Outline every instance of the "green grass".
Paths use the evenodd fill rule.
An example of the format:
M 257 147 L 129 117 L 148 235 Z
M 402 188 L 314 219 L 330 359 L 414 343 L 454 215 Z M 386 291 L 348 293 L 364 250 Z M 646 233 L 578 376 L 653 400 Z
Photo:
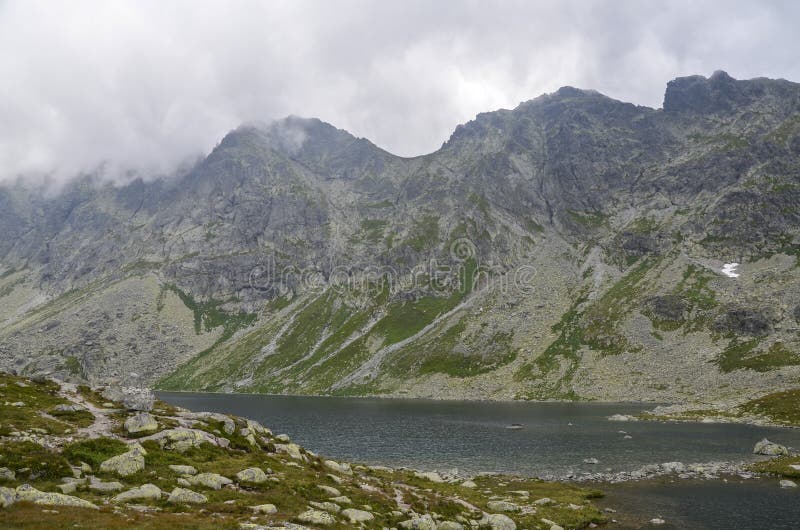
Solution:
M 759 346 L 761 339 L 753 339 L 743 342 L 732 339 L 726 348 L 715 361 L 723 372 L 728 373 L 735 370 L 748 369 L 760 372 L 765 372 L 787 366 L 794 366 L 800 364 L 800 354 L 790 351 L 780 342 L 775 343 L 767 350 L 763 352 L 752 354 L 753 350 Z
M 68 461 L 74 465 L 84 462 L 90 465 L 95 469 L 99 467 L 100 463 L 112 457 L 126 452 L 128 449 L 127 445 L 122 441 L 110 438 L 95 438 L 74 442 L 65 446 L 62 453 L 63 457 Z
M 764 416 L 777 423 L 796 426 L 800 426 L 800 389 L 786 391 L 770 394 L 743 404 L 739 408 L 742 412 L 752 414 Z

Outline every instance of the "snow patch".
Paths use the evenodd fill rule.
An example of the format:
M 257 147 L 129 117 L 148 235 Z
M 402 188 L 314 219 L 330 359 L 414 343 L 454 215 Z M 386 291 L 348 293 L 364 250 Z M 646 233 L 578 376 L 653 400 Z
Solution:
M 739 263 L 734 262 L 732 263 L 728 263 L 724 264 L 721 270 L 721 273 L 729 277 L 734 278 L 738 277 L 741 275 L 735 270 L 739 267 Z

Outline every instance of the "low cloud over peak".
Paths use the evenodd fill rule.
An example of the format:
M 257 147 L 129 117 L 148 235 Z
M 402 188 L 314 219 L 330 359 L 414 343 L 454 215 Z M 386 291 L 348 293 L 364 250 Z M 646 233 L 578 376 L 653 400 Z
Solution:
M 666 81 L 678 76 L 724 69 L 737 78 L 764 76 L 800 79 L 799 44 L 794 25 L 800 17 L 800 6 L 792 2 L 675 2 L 671 3 L 567 1 L 441 2 L 292 1 L 288 2 L 159 2 L 155 1 L 54 3 L 31 0 L 0 0 L 0 182 L 20 178 L 61 182 L 82 173 L 99 173 L 117 182 L 138 175 L 147 178 L 172 172 L 178 165 L 209 151 L 227 132 L 244 122 L 266 122 L 292 114 L 318 117 L 399 155 L 414 155 L 436 150 L 456 126 L 482 111 L 507 107 L 565 85 L 595 89 L 616 99 L 660 107 Z

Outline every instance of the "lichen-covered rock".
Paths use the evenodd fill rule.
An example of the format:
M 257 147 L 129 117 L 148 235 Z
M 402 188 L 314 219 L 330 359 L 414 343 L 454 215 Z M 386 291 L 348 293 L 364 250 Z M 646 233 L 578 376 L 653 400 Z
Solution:
M 517 505 L 511 502 L 500 500 L 492 500 L 487 503 L 487 508 L 492 511 L 501 512 L 516 512 L 520 511 L 520 507 Z
M 221 413 L 209 412 L 194 412 L 182 411 L 177 414 L 183 418 L 206 421 L 212 421 L 221 422 L 223 432 L 229 435 L 233 434 L 236 429 L 236 425 L 233 419 L 226 415 Z
M 197 470 L 195 467 L 188 465 L 168 465 L 169 469 L 176 473 L 180 475 L 197 475 Z
M 373 514 L 367 511 L 349 508 L 342 511 L 341 514 L 351 523 L 360 523 L 373 520 L 374 518 Z
M 144 484 L 144 485 L 130 489 L 130 490 L 123 492 L 114 497 L 111 501 L 118 502 L 125 502 L 137 500 L 159 500 L 162 495 L 161 489 L 152 484 Z
M 286 444 L 275 444 L 276 451 L 280 453 L 284 453 L 288 454 L 292 458 L 298 460 L 304 460 L 304 456 L 302 454 L 300 446 L 296 444 L 292 443 Z
M 176 428 L 159 432 L 155 437 L 159 440 L 160 445 L 166 450 L 170 450 L 182 453 L 193 447 L 198 447 L 205 443 L 209 443 L 209 437 L 201 431 L 192 429 Z
M 341 507 L 337 504 L 333 502 L 324 502 L 310 501 L 309 505 L 315 508 L 333 513 L 338 513 L 341 511 Z
M 10 488 L 4 487 L 0 487 L 0 508 L 4 508 L 12 505 L 16 500 L 16 494 L 15 490 Z
M 325 485 L 317 485 L 317 487 L 331 496 L 341 496 L 341 492 L 337 489 L 333 487 Z
M 100 466 L 100 471 L 108 473 L 114 473 L 123 477 L 131 475 L 145 469 L 145 460 L 144 456 L 146 453 L 137 443 L 130 451 L 110 458 L 102 462 Z
M 331 460 L 324 460 L 324 466 L 333 471 L 348 475 L 352 475 L 352 470 L 349 464 L 345 463 L 339 463 L 335 461 Z
M 199 504 L 206 503 L 208 500 L 206 496 L 196 492 L 186 489 L 177 487 L 172 490 L 166 502 L 177 504 Z
M 201 473 L 194 476 L 187 476 L 186 479 L 191 485 L 205 487 L 211 489 L 218 490 L 227 485 L 234 483 L 231 479 L 215 473 Z
M 516 524 L 512 519 L 505 515 L 501 514 L 485 514 L 479 522 L 479 524 L 492 530 L 516 530 Z
M 127 433 L 131 434 L 135 434 L 151 432 L 158 430 L 158 423 L 152 415 L 146 412 L 142 412 L 134 416 L 127 418 L 124 423 L 124 428 Z
M 313 509 L 309 509 L 297 516 L 297 519 L 305 523 L 316 525 L 321 525 L 326 526 L 335 524 L 336 520 L 330 513 L 323 511 Z
M 770 441 L 766 437 L 756 443 L 752 452 L 755 454 L 770 456 L 775 456 L 788 455 L 788 450 L 786 447 Z
M 15 472 L 6 467 L 0 467 L 0 480 L 14 480 L 16 476 Z
M 273 504 L 264 504 L 260 505 L 252 506 L 250 507 L 255 513 L 262 514 L 268 514 L 266 515 L 277 513 L 277 507 Z
M 97 480 L 92 480 L 89 485 L 89 489 L 94 491 L 103 493 L 119 491 L 124 489 L 124 485 L 119 482 L 115 481 L 106 482 Z
M 40 491 L 27 484 L 16 487 L 15 494 L 15 498 L 16 502 L 25 501 L 40 505 L 59 506 L 68 506 L 86 508 L 98 509 L 98 507 L 90 502 L 80 498 L 64 494 Z
M 442 477 L 436 472 L 415 472 L 415 476 L 435 483 L 443 483 L 444 481 Z
M 253 468 L 248 468 L 241 471 L 236 474 L 237 481 L 247 483 L 260 484 L 265 482 L 269 479 L 267 475 L 261 468 L 251 467 Z

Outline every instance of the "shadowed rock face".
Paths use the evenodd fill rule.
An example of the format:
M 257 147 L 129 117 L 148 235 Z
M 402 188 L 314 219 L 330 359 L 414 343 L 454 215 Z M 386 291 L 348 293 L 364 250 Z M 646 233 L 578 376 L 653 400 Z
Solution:
M 795 307 L 799 292 L 797 261 L 800 225 L 800 85 L 781 80 L 737 80 L 720 73 L 675 79 L 667 85 L 663 111 L 617 101 L 593 91 L 566 87 L 506 110 L 484 113 L 457 128 L 439 151 L 418 158 L 400 158 L 319 120 L 290 117 L 268 125 L 248 124 L 228 133 L 208 156 L 177 176 L 112 187 L 85 177 L 55 195 L 19 186 L 0 189 L 0 366 L 26 373 L 57 371 L 63 378 L 118 380 L 131 387 L 173 376 L 170 387 L 286 392 L 399 393 L 412 378 L 412 394 L 496 397 L 575 397 L 629 398 L 644 387 L 616 353 L 642 352 L 660 367 L 673 349 L 705 351 L 723 348 L 705 341 L 718 332 L 752 336 L 793 347 L 798 338 L 758 307 Z M 466 283 L 440 272 L 467 265 L 482 273 L 481 292 L 453 293 Z M 722 279 L 717 263 L 743 262 L 742 277 Z M 326 281 L 346 277 L 359 285 L 344 291 L 325 290 Z M 673 322 L 655 340 L 646 328 L 647 318 Z M 769 385 L 770 373 L 748 379 L 754 391 Z M 394 289 L 382 289 L 375 280 L 394 273 Z M 586 372 L 578 369 L 589 351 L 597 354 Z M 619 389 L 599 380 L 621 373 Z M 405 280 L 439 278 L 409 287 L 398 288 Z M 716 369 L 698 358 L 694 372 Z M 519 289 L 520 276 L 531 284 Z
M 735 308 L 727 311 L 715 324 L 717 330 L 724 333 L 733 333 L 739 335 L 763 336 L 769 333 L 771 327 L 770 320 L 766 314 L 760 310 L 744 308 Z

